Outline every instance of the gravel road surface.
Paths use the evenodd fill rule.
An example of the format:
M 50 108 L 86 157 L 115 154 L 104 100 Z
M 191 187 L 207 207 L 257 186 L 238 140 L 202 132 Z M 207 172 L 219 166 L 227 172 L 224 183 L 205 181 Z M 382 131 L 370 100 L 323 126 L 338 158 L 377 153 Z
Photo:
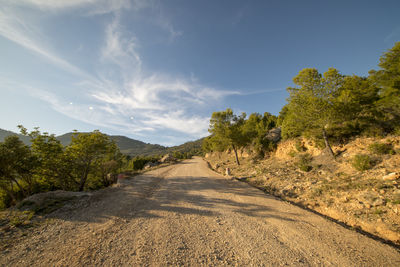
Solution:
M 341 226 L 317 215 L 281 201 L 243 183 L 225 178 L 211 171 L 200 157 L 177 164 L 158 169 L 123 181 L 119 187 L 109 188 L 100 191 L 88 199 L 81 200 L 82 204 L 69 209 L 66 207 L 52 215 L 52 222 L 42 227 L 37 228 L 23 240 L 8 250 L 0 253 L 0 266 L 7 266 L 207 266 L 283 266 L 287 265 L 306 266 L 400 266 L 400 254 L 396 249 Z

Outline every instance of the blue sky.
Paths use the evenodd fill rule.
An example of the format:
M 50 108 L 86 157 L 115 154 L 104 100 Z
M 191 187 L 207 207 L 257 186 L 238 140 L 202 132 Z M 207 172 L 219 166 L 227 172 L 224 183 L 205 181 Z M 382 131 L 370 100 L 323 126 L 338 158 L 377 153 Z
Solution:
M 195 1 L 173 0 L 164 1 L 124 0 L 0 0 L 0 128 L 16 131 L 16 125 L 21 124 L 30 129 L 38 125 L 42 131 L 60 134 L 76 129 L 80 131 L 100 130 L 105 133 L 123 135 L 147 142 L 168 145 L 175 145 L 207 135 L 208 122 L 212 112 L 231 107 L 236 113 L 269 112 L 277 115 L 287 99 L 286 88 L 292 85 L 292 78 L 303 68 L 314 67 L 323 72 L 333 66 L 345 74 L 367 75 L 369 69 L 376 69 L 380 55 L 400 40 L 400 1 L 331 1 L 313 0 L 239 1 Z

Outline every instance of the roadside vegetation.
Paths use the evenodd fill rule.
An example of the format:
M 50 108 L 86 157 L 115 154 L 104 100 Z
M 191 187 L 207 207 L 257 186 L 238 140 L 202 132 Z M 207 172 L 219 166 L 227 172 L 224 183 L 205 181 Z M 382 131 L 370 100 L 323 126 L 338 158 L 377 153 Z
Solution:
M 323 75 L 315 68 L 302 69 L 297 76 L 293 78 L 295 86 L 286 88 L 289 93 L 288 103 L 282 108 L 278 117 L 272 115 L 267 112 L 263 115 L 254 113 L 247 117 L 245 113 L 236 116 L 231 109 L 213 113 L 211 117 L 209 131 L 211 135 L 203 141 L 203 148 L 205 152 L 216 151 L 223 151 L 230 149 L 234 152 L 236 163 L 240 164 L 237 154 L 238 149 L 249 146 L 259 157 L 276 149 L 276 144 L 267 138 L 268 131 L 275 127 L 281 127 L 281 135 L 284 140 L 302 137 L 315 141 L 318 146 L 325 149 L 328 154 L 333 158 L 335 157 L 330 143 L 345 144 L 352 138 L 359 136 L 383 136 L 400 133 L 400 41 L 396 45 L 382 56 L 379 64 L 380 70 L 371 70 L 368 77 L 343 75 L 337 69 L 329 68 Z M 394 150 L 387 144 L 376 143 L 371 145 L 370 150 L 379 154 L 393 154 Z M 297 147 L 297 152 L 301 152 L 301 147 Z
M 107 136 L 98 131 L 87 133 L 74 133 L 70 145 L 64 146 L 54 136 L 47 133 L 41 133 L 38 128 L 29 133 L 24 127 L 20 126 L 21 133 L 31 138 L 32 146 L 27 146 L 16 136 L 8 136 L 0 145 L 0 208 L 5 208 L 15 204 L 20 200 L 35 193 L 58 190 L 75 191 L 93 190 L 108 186 L 112 183 L 115 174 L 126 165 L 126 159 L 119 151 L 118 147 Z
M 109 186 L 116 182 L 118 173 L 128 173 L 132 174 L 141 170 L 147 165 L 154 166 L 158 164 L 163 155 L 143 156 L 132 157 L 121 153 L 115 141 L 109 136 L 98 131 L 87 133 L 76 132 L 70 135 L 71 140 L 62 145 L 62 140 L 57 139 L 55 135 L 40 132 L 37 128 L 30 132 L 23 126 L 19 126 L 22 136 L 29 138 L 30 147 L 24 143 L 18 135 L 8 135 L 0 145 L 0 210 L 16 204 L 23 199 L 31 195 L 39 193 L 58 190 L 69 191 L 86 191 L 95 190 Z M 201 152 L 198 142 L 190 142 L 168 150 L 173 159 L 187 159 Z
M 236 115 L 231 109 L 212 113 L 209 130 L 210 134 L 203 143 L 205 156 L 211 167 L 218 172 L 225 175 L 227 167 L 232 176 L 256 186 L 269 193 L 326 215 L 355 227 L 400 244 L 400 76 L 400 41 L 380 57 L 379 70 L 371 70 L 367 77 L 342 75 L 337 69 L 330 68 L 322 75 L 317 69 L 309 68 L 301 70 L 293 80 L 294 86 L 288 88 L 289 98 L 277 117 L 267 113 L 263 115 L 254 113 L 247 117 L 246 114 Z

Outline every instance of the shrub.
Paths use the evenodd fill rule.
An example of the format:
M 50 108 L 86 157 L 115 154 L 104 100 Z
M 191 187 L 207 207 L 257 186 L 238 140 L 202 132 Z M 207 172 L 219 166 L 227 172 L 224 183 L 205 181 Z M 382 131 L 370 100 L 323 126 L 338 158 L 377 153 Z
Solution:
M 298 152 L 303 152 L 307 150 L 307 149 L 300 140 L 296 140 L 295 147 Z
M 351 163 L 352 165 L 356 170 L 363 171 L 370 169 L 372 167 L 372 163 L 371 159 L 368 155 L 358 154 L 352 158 L 352 162 Z
M 15 211 L 11 213 L 10 214 L 9 221 L 9 225 L 16 227 L 29 225 L 34 214 L 34 212 L 30 211 L 25 211 L 21 212 Z
M 143 169 L 146 163 L 151 162 L 157 162 L 159 159 L 159 157 L 141 157 L 139 156 L 132 159 L 132 169 L 135 170 L 139 170 Z
M 10 206 L 12 201 L 10 197 L 6 192 L 1 189 L 0 190 L 0 211 L 5 209 Z
M 312 166 L 310 164 L 312 160 L 312 156 L 310 154 L 306 153 L 302 154 L 299 154 L 297 158 L 297 162 L 296 164 L 299 168 L 301 170 L 307 172 L 311 170 L 312 168 Z
M 296 151 L 292 150 L 290 151 L 289 151 L 288 155 L 291 157 L 295 157 L 297 155 Z
M 387 154 L 395 154 L 395 152 L 393 149 L 392 145 L 390 144 L 376 143 L 370 144 L 368 148 L 372 153 L 380 155 Z

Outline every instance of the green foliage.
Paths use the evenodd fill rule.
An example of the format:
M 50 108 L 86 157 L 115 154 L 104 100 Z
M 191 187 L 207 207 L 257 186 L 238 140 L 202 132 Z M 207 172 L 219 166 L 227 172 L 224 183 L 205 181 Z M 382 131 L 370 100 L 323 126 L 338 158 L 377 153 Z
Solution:
M 389 133 L 396 133 L 400 127 L 400 41 L 380 58 L 379 71 L 371 70 L 369 77 L 349 76 L 343 76 L 335 69 L 331 68 L 322 75 L 315 69 L 303 69 L 293 80 L 296 86 L 288 88 L 290 95 L 288 102 L 281 110 L 277 123 L 282 126 L 282 137 L 286 139 L 301 136 L 310 137 L 316 140 L 324 138 L 327 143 L 328 138 L 337 142 L 344 143 L 352 137 L 357 135 L 376 136 L 383 136 Z
M 166 150 L 170 153 L 175 153 L 177 152 L 182 154 L 183 156 L 184 154 L 183 158 L 188 158 L 195 155 L 199 156 L 203 154 L 202 146 L 204 138 L 202 138 L 195 141 L 190 141 L 178 146 L 171 147 Z
M 264 139 L 266 129 L 270 129 L 275 126 L 282 126 L 282 137 L 286 139 L 301 136 L 310 137 L 325 146 L 325 143 L 319 142 L 323 137 L 328 144 L 328 138 L 340 142 L 345 142 L 351 137 L 362 134 L 369 136 L 381 136 L 391 132 L 399 132 L 400 126 L 400 70 L 400 42 L 382 56 L 380 64 L 381 70 L 377 71 L 371 71 L 369 77 L 349 76 L 341 75 L 338 70 L 331 68 L 322 75 L 315 68 L 303 69 L 293 80 L 297 87 L 288 88 L 290 95 L 288 102 L 281 110 L 278 118 L 267 113 L 262 118 L 260 114 L 254 113 L 246 120 L 244 113 L 240 116 L 233 115 L 231 108 L 221 112 L 215 112 L 210 121 L 210 128 L 211 136 L 203 140 L 202 145 L 203 151 L 222 151 L 231 146 L 235 152 L 241 146 L 251 144 L 255 150 L 261 153 L 274 149 L 275 144 L 270 143 Z M 273 119 L 265 123 L 268 117 Z
M 295 147 L 298 152 L 303 152 L 307 150 L 306 148 L 301 141 L 302 140 L 297 139 L 295 143 Z
M 132 169 L 135 170 L 142 170 L 144 167 L 146 163 L 151 162 L 156 162 L 161 158 L 157 157 L 139 157 L 139 156 L 132 159 Z
M 311 170 L 312 170 L 311 162 L 312 160 L 312 156 L 308 153 L 300 153 L 302 154 L 298 154 L 296 164 L 299 168 L 301 170 L 307 172 Z
M 218 112 L 214 112 L 210 121 L 210 131 L 212 135 L 204 139 L 203 142 L 202 147 L 204 151 L 223 151 L 229 148 L 232 148 L 236 154 L 237 149 L 244 146 L 249 145 L 256 151 L 259 156 L 263 156 L 265 152 L 273 151 L 276 147 L 276 144 L 265 138 L 268 131 L 276 126 L 277 117 L 267 112 L 262 115 L 257 113 L 252 113 L 246 120 L 246 113 L 239 116 L 234 115 L 231 109 L 227 109 L 226 111 Z
M 5 190 L 4 190 L 0 188 L 0 211 L 5 209 L 9 206 L 11 205 L 12 201 L 12 200 Z
M 215 147 L 221 149 L 230 147 L 234 150 L 237 164 L 240 164 L 238 159 L 237 152 L 237 148 L 247 145 L 251 138 L 243 132 L 243 127 L 245 122 L 246 114 L 242 113 L 240 116 L 234 115 L 232 110 L 228 108 L 226 111 L 217 112 L 213 112 L 210 122 L 209 131 L 212 135 L 207 141 L 209 143 L 208 146 L 212 148 Z
M 377 107 L 384 115 L 384 121 L 387 131 L 393 131 L 396 126 L 400 125 L 400 42 L 397 42 L 390 50 L 383 54 L 380 60 L 379 66 L 381 69 L 377 71 L 374 70 L 370 71 L 370 78 L 374 84 L 376 84 L 379 88 L 380 99 L 376 103 Z
M 258 155 L 262 157 L 264 153 L 272 151 L 276 148 L 276 144 L 269 140 L 265 138 L 268 131 L 275 127 L 277 122 L 277 117 L 267 112 L 265 112 L 263 116 L 257 113 L 252 113 L 249 117 L 245 122 L 242 129 L 242 135 L 249 139 L 245 142 L 251 145 Z
M 357 154 L 352 158 L 351 163 L 354 168 L 359 171 L 364 171 L 369 169 L 372 167 L 372 163 L 371 158 L 367 155 L 361 154 Z
M 67 159 L 72 163 L 72 175 L 73 180 L 77 186 L 76 189 L 80 191 L 85 190 L 85 185 L 88 179 L 92 180 L 97 178 L 95 174 L 96 170 L 100 168 L 101 164 L 107 161 L 114 160 L 120 163 L 121 159 L 121 155 L 118 148 L 114 142 L 110 140 L 108 136 L 98 131 L 95 131 L 91 133 L 78 133 L 74 134 L 70 145 L 66 147 L 65 151 Z M 110 170 L 115 172 L 117 168 Z M 102 177 L 106 175 L 106 173 L 102 173 Z
M 328 142 L 327 130 L 332 126 L 340 122 L 341 117 L 337 111 L 335 100 L 344 81 L 344 76 L 339 73 L 336 69 L 330 68 L 322 75 L 315 69 L 304 69 L 292 80 L 298 87 L 288 88 L 290 95 L 282 124 L 282 134 L 283 138 L 291 138 L 301 136 L 310 137 L 316 139 L 323 137 L 329 151 L 333 157 L 333 153 Z
M 97 131 L 90 133 L 75 133 L 69 145 L 65 147 L 54 136 L 47 133 L 41 133 L 37 127 L 30 134 L 23 126 L 19 126 L 21 133 L 28 136 L 31 140 L 31 147 L 26 146 L 17 136 L 10 136 L 5 138 L 4 142 L 0 142 L 0 208 L 4 208 L 17 203 L 17 201 L 29 195 L 36 193 L 60 189 L 67 190 L 87 190 L 100 188 L 108 185 L 113 181 L 108 178 L 108 174 L 115 174 L 124 162 L 124 158 L 115 144 L 108 136 Z
M 193 151 L 194 152 L 184 152 L 174 151 L 172 154 L 173 157 L 177 159 L 190 159 L 196 154 L 194 153 L 198 154 L 197 153 Z
M 297 154 L 297 152 L 293 150 L 292 150 L 288 152 L 288 155 L 291 157 L 295 157 Z
M 343 83 L 335 100 L 336 110 L 341 119 L 337 123 L 332 130 L 331 135 L 336 137 L 336 139 L 348 139 L 352 136 L 361 134 L 368 135 L 374 135 L 382 133 L 383 129 L 381 123 L 382 115 L 376 107 L 376 103 L 379 99 L 379 90 L 370 79 L 353 75 L 345 77 Z
M 368 148 L 372 153 L 380 155 L 389 154 L 395 154 L 395 151 L 393 150 L 393 146 L 390 144 L 376 143 L 370 144 Z
M 21 212 L 12 212 L 10 215 L 8 224 L 15 227 L 17 227 L 25 225 L 29 225 L 34 214 L 34 212 L 28 211 L 25 211 Z
M 286 117 L 286 114 L 287 116 L 289 110 L 288 105 L 284 105 L 279 113 L 279 115 L 277 119 L 277 126 L 281 127 Z
M 30 149 L 16 136 L 10 136 L 5 138 L 4 142 L 0 142 L 0 188 L 11 198 L 13 203 L 15 203 L 18 197 L 15 187 L 24 196 L 29 195 L 32 191 L 34 184 L 33 171 L 38 163 L 37 158 L 32 154 Z

